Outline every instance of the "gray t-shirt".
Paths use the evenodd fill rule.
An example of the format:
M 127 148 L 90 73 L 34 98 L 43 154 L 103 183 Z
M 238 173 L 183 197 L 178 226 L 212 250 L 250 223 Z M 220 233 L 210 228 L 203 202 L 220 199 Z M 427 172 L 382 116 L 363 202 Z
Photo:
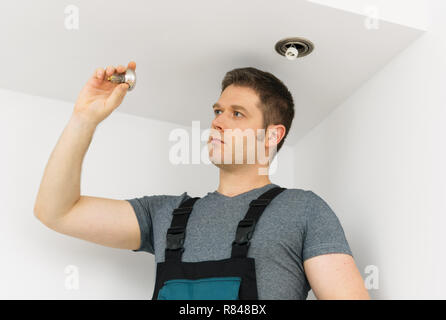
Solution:
M 247 256 L 255 259 L 255 264 L 259 299 L 284 300 L 305 300 L 311 288 L 304 272 L 303 261 L 315 256 L 330 253 L 345 253 L 353 256 L 339 220 L 326 202 L 313 192 L 300 189 L 287 189 L 274 198 L 266 208 L 256 226 Z M 223 195 L 217 191 L 209 192 L 195 202 L 194 207 L 187 224 L 182 262 L 194 262 L 227 259 L 231 257 L 232 244 L 239 221 L 243 219 L 249 208 L 249 203 L 266 191 L 278 185 L 272 183 L 232 197 Z M 180 195 L 151 195 L 127 200 L 133 206 L 141 231 L 141 247 L 137 251 L 144 251 L 155 254 L 155 263 L 165 261 L 166 234 L 172 219 L 172 212 L 184 200 L 191 197 L 185 192 Z

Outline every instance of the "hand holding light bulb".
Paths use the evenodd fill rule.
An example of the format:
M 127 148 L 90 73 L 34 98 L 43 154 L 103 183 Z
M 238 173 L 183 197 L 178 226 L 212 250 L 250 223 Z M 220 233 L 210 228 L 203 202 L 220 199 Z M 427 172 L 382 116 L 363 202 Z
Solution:
M 105 70 L 102 68 L 97 68 L 80 92 L 77 99 L 73 112 L 73 116 L 96 126 L 113 112 L 122 102 L 128 90 L 133 89 L 136 81 L 136 75 L 135 73 L 136 65 L 135 61 L 130 61 L 126 67 L 120 65 L 115 68 L 114 66 L 108 66 Z

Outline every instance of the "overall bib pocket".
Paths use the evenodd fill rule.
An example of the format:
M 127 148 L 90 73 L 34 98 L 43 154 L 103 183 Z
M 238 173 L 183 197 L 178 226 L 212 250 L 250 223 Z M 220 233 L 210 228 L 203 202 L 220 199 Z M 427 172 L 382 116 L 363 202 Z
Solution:
M 239 300 L 239 293 L 241 278 L 239 277 L 213 277 L 211 278 L 205 278 L 192 280 L 190 279 L 177 279 L 165 281 L 164 285 L 159 292 L 158 296 L 158 300 Z

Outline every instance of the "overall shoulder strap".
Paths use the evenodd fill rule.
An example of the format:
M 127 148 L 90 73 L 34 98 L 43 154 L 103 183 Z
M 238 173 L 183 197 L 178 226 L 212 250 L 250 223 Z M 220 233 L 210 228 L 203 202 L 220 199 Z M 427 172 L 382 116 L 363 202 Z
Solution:
M 185 232 L 189 216 L 192 211 L 193 207 L 195 203 L 201 197 L 196 197 L 194 198 L 190 198 L 182 202 L 179 207 L 173 210 L 173 215 L 170 227 L 167 232 L 166 238 L 165 261 L 181 261 L 181 257 L 184 250 L 183 246 L 185 237 Z
M 287 188 L 275 187 L 270 189 L 261 195 L 256 199 L 252 200 L 249 205 L 249 208 L 243 220 L 240 221 L 237 228 L 236 235 L 235 239 L 232 244 L 232 249 L 231 258 L 243 258 L 247 257 L 247 253 L 250 245 L 250 240 L 254 232 L 255 228 L 257 222 L 260 218 L 267 205 L 279 194 Z

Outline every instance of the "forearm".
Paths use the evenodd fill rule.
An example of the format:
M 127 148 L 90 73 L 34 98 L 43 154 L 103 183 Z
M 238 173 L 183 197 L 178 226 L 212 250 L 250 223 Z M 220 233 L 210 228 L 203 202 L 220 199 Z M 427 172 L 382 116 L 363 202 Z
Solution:
M 88 122 L 73 114 L 63 131 L 53 151 L 45 168 L 44 173 L 37 196 L 34 208 L 35 215 L 42 221 L 53 221 L 62 216 L 70 210 L 80 198 L 80 187 L 82 163 L 87 150 L 91 142 L 96 126 L 92 123 Z

